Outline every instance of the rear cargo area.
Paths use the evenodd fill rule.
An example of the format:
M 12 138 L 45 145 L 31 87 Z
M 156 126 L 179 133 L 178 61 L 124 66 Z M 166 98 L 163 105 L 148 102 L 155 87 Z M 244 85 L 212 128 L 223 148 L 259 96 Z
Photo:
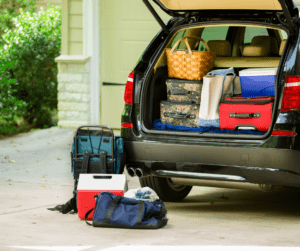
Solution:
M 276 78 L 280 61 L 284 51 L 287 35 L 286 31 L 264 26 L 224 25 L 207 25 L 207 26 L 188 28 L 180 30 L 173 35 L 154 63 L 152 72 L 146 79 L 143 94 L 142 126 L 149 132 L 161 132 L 170 131 L 187 133 L 192 132 L 209 133 L 213 136 L 217 134 L 235 134 L 264 135 L 270 127 L 274 109 L 274 100 L 276 100 Z M 168 63 L 167 52 L 173 49 L 173 53 L 179 50 L 189 54 L 189 46 L 193 52 L 209 51 L 215 54 L 213 65 L 208 72 L 215 72 L 220 70 L 233 71 L 227 75 L 222 74 L 211 76 L 206 75 L 200 80 L 192 80 L 170 76 L 170 69 Z M 221 83 L 222 87 L 221 91 L 216 89 L 216 83 Z M 188 44 L 182 39 L 175 48 L 174 46 L 178 40 L 185 37 Z M 216 95 L 217 91 L 221 92 L 220 101 L 213 101 L 219 99 Z M 194 37 L 203 39 L 207 45 L 200 40 Z M 215 109 L 215 113 L 210 111 Z M 219 81 L 215 83 L 211 81 Z

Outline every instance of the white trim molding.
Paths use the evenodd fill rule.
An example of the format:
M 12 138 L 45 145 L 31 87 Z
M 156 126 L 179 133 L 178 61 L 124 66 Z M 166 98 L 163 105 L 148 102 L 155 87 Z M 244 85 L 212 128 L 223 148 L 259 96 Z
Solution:
M 60 55 L 60 56 L 55 58 L 55 62 L 58 63 L 80 63 L 84 64 L 90 60 L 90 56 L 78 55 Z
M 91 124 L 100 124 L 100 31 L 99 4 L 99 0 L 83 0 L 83 52 L 85 57 L 91 57 L 90 64 L 90 114 Z

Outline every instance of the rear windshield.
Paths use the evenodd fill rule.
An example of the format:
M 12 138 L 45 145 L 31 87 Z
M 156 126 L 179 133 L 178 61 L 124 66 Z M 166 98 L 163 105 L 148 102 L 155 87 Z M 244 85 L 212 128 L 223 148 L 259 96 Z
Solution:
M 245 32 L 244 40 L 244 44 L 250 44 L 253 38 L 257 36 L 269 36 L 268 32 L 266 28 L 254 27 L 246 27 Z
M 228 27 L 224 26 L 226 27 L 208 27 L 204 28 L 201 38 L 208 42 L 211 40 L 226 40 L 227 35 L 229 27 L 227 26 Z M 201 51 L 205 51 L 205 46 L 201 42 L 199 50 Z

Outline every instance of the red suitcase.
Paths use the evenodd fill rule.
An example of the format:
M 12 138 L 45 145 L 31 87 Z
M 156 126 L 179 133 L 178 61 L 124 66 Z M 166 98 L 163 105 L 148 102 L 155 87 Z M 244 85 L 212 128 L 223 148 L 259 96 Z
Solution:
M 263 131 L 267 131 L 270 127 L 272 115 L 272 106 L 274 101 L 274 97 L 255 97 L 247 98 L 239 96 L 226 98 L 220 105 L 219 109 L 220 123 L 220 128 L 223 129 L 237 130 L 246 129 L 256 130 Z

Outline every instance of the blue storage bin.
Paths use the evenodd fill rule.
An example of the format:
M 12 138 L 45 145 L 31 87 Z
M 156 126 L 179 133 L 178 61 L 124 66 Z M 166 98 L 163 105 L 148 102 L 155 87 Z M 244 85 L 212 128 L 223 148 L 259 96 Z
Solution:
M 244 97 L 254 97 L 271 96 L 275 96 L 275 79 L 277 71 L 277 68 L 254 68 L 252 69 L 248 69 L 240 71 L 239 73 L 241 85 L 242 95 Z

